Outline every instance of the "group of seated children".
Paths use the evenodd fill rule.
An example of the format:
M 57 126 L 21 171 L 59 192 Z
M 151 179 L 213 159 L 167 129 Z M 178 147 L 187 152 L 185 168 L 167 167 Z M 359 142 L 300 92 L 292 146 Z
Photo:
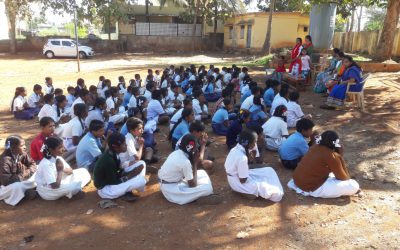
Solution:
M 83 79 L 78 79 L 76 88 L 69 87 L 67 98 L 58 89 L 51 91 L 52 79 L 46 77 L 46 94 L 42 94 L 40 87 L 34 86 L 35 97 L 30 98 L 32 107 L 25 103 L 26 89 L 17 88 L 18 92 L 12 103 L 12 109 L 17 119 L 31 119 L 39 109 L 41 133 L 35 137 L 30 146 L 30 155 L 27 154 L 24 140 L 18 136 L 10 136 L 6 141 L 6 148 L 0 159 L 0 199 L 11 205 L 15 205 L 24 197 L 34 197 L 34 188 L 43 199 L 52 200 L 82 194 L 82 188 L 90 182 L 92 172 L 95 187 L 99 196 L 104 199 L 115 199 L 121 197 L 129 202 L 138 199 L 137 192 L 143 192 L 148 181 L 146 174 L 157 174 L 161 192 L 168 201 L 181 205 L 194 201 L 218 204 L 222 197 L 214 194 L 209 174 L 214 170 L 214 159 L 206 148 L 210 143 L 204 121 L 211 122 L 211 127 L 215 134 L 225 136 L 229 152 L 225 162 L 225 168 L 228 182 L 232 190 L 251 198 L 261 197 L 278 203 L 283 198 L 283 189 L 275 170 L 262 164 L 263 149 L 278 151 L 282 165 L 289 169 L 294 169 L 294 176 L 287 186 L 304 195 L 332 198 L 356 193 L 359 188 L 357 182 L 351 179 L 343 158 L 343 149 L 340 145 L 338 135 L 332 131 L 326 131 L 319 137 L 313 131 L 314 124 L 309 116 L 305 116 L 298 103 L 299 95 L 296 91 L 290 93 L 288 85 L 269 79 L 264 91 L 250 78 L 247 68 L 240 69 L 234 65 L 230 68 L 219 69 L 213 66 L 207 71 L 203 65 L 197 70 L 192 64 L 188 69 L 171 67 L 163 71 L 161 78 L 151 70 L 143 83 L 138 74 L 126 85 L 123 77 L 119 77 L 117 87 L 111 86 L 111 81 L 102 76 L 97 87 L 93 85 L 87 90 Z M 159 169 L 149 165 L 158 161 L 156 145 L 154 136 L 159 130 L 158 125 L 168 125 L 172 151 Z M 217 101 L 215 111 L 209 114 L 209 101 Z M 206 92 L 214 88 L 218 94 L 211 99 L 211 92 Z M 241 103 L 235 105 L 238 92 L 241 96 Z M 289 136 L 289 130 L 293 126 L 297 131 Z M 77 168 L 73 169 L 70 165 L 75 158 Z

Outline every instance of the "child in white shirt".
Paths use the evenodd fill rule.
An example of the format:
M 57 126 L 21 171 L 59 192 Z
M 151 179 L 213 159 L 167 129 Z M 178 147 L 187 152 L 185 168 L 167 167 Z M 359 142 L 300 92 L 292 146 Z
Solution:
M 266 148 L 273 151 L 277 151 L 282 143 L 289 135 L 287 127 L 286 119 L 286 115 L 287 109 L 284 105 L 281 105 L 276 108 L 274 113 L 272 117 L 262 126 L 263 130 L 263 133 L 265 137 Z
M 35 84 L 33 90 L 33 92 L 30 96 L 27 101 L 29 107 L 32 108 L 40 108 L 43 104 L 41 103 L 43 96 L 42 89 L 41 85 L 37 84 Z
M 293 128 L 296 127 L 296 122 L 302 118 L 312 119 L 312 117 L 309 113 L 306 117 L 302 110 L 300 105 L 298 104 L 299 94 L 298 92 L 291 92 L 289 96 L 289 101 L 286 106 L 287 106 L 287 123 L 289 128 Z
M 312 66 L 311 60 L 309 55 L 307 55 L 307 50 L 305 49 L 304 48 L 301 52 L 301 61 L 302 65 L 301 66 L 301 70 L 302 78 L 307 78 L 307 76 L 309 75 L 311 68 L 311 64 Z

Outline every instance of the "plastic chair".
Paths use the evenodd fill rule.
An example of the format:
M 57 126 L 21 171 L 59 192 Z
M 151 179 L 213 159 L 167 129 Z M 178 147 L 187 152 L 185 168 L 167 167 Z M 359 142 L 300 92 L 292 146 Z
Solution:
M 355 85 L 355 83 L 353 84 L 347 84 L 347 89 L 346 93 L 351 97 L 353 102 L 357 101 L 357 105 L 364 113 L 365 109 L 364 94 L 364 90 L 365 84 L 370 74 L 366 74 L 362 76 L 362 83 L 361 81 L 362 86 L 361 91 L 358 92 L 350 91 L 350 86 Z

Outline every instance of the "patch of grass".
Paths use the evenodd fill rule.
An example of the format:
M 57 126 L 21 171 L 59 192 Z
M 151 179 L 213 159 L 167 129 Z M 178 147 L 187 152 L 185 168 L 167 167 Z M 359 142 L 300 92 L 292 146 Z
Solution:
M 243 66 L 251 67 L 260 66 L 264 66 L 268 65 L 271 60 L 273 59 L 274 55 L 275 54 L 270 54 L 253 60 L 251 61 L 245 61 L 241 63 L 237 63 Z

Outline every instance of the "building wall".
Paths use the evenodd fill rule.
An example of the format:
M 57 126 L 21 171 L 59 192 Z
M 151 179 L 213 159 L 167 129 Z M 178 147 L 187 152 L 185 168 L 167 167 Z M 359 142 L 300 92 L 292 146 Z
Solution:
M 374 54 L 378 45 L 381 33 L 381 31 L 362 31 L 360 32 L 336 32 L 334 35 L 333 46 L 341 49 L 347 52 L 357 52 L 366 53 L 370 55 Z M 393 42 L 392 55 L 395 56 L 400 56 L 400 30 L 399 28 L 394 31 L 396 33 L 394 43 Z
M 248 29 L 250 24 L 252 30 L 251 34 L 250 49 L 255 50 L 261 50 L 264 43 L 267 30 L 268 17 L 268 13 L 260 13 L 252 13 L 236 16 L 229 19 L 225 22 L 224 33 L 224 46 L 227 48 L 237 48 L 242 49 L 246 48 L 247 43 Z M 272 21 L 271 44 L 271 48 L 279 48 L 291 46 L 295 43 L 295 39 L 298 37 L 303 37 L 308 34 L 309 17 L 298 13 L 274 13 Z M 232 27 L 234 35 L 231 40 L 229 33 Z M 241 26 L 245 26 L 244 31 L 241 32 Z M 240 35 L 243 32 L 243 36 Z

